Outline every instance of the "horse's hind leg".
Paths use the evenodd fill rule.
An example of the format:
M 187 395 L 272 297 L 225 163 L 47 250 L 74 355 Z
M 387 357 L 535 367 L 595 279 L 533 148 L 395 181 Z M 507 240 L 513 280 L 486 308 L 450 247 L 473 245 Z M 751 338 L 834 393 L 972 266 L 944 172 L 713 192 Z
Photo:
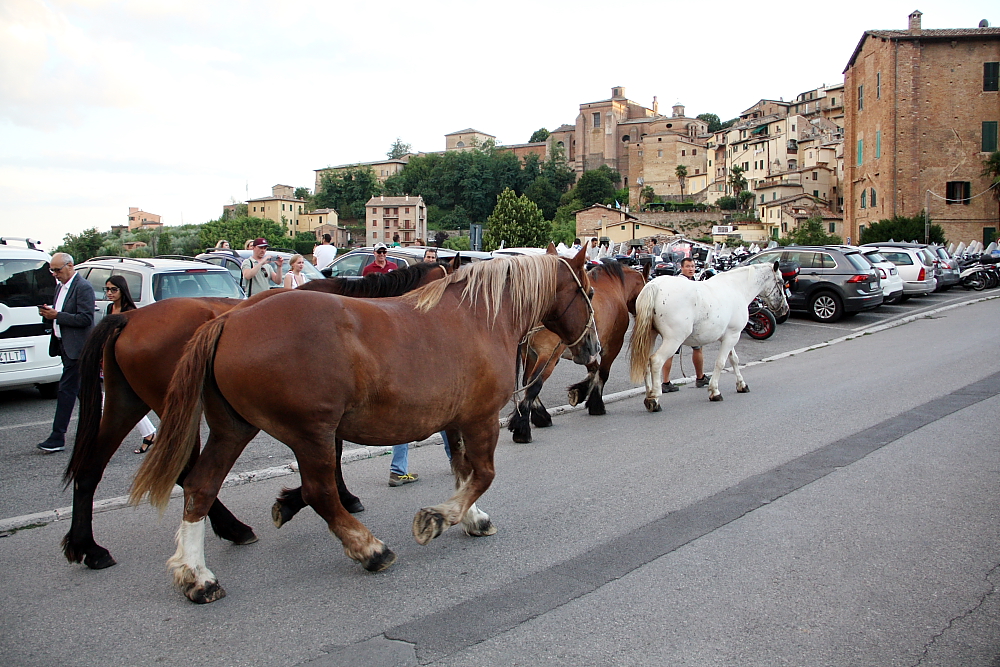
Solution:
M 609 371 L 604 368 L 602 363 L 602 366 L 595 377 L 586 404 L 590 415 L 597 416 L 606 414 L 606 408 L 603 399 L 603 390 L 606 382 L 609 376 Z
M 70 562 L 82 562 L 91 569 L 103 569 L 117 564 L 107 549 L 95 542 L 93 534 L 93 505 L 94 495 L 109 461 L 124 439 L 149 409 L 133 392 L 129 391 L 121 398 L 116 398 L 113 404 L 114 409 L 104 412 L 95 443 L 88 448 L 94 454 L 86 459 L 75 473 L 73 481 L 73 509 L 70 529 L 62 541 L 63 552 Z
M 512 433 L 512 440 L 516 443 L 529 443 L 532 441 L 530 420 L 531 410 L 531 406 L 526 396 L 514 406 L 516 407 L 509 417 L 507 429 Z
M 272 507 L 272 519 L 276 527 L 279 528 L 290 520 L 302 509 L 307 505 L 302 495 L 301 486 L 293 489 L 284 488 Z M 338 494 L 342 505 L 352 514 L 364 511 L 364 507 L 359 498 L 348 490 L 342 474 L 342 464 L 337 469 L 337 480 Z M 336 438 L 336 455 L 342 462 L 343 446 L 342 438 Z
M 737 393 L 749 393 L 750 389 L 748 385 L 745 381 L 740 370 L 739 360 L 734 347 L 729 354 L 729 360 L 737 379 Z
M 651 356 L 645 373 L 646 395 L 644 405 L 649 412 L 658 412 L 662 409 L 659 403 L 659 399 L 662 394 L 662 389 L 660 381 L 663 367 L 669 357 L 673 355 L 683 340 L 668 340 L 663 336 L 661 344 Z
M 463 429 L 460 438 L 461 448 L 453 448 L 452 466 L 456 481 L 456 493 L 446 502 L 436 506 L 423 508 L 416 513 L 413 523 L 413 534 L 419 544 L 425 545 L 449 527 L 461 521 L 467 534 L 474 536 L 487 536 L 495 533 L 496 529 L 489 516 L 475 505 L 476 501 L 489 487 L 494 477 L 493 456 L 500 427 L 492 420 L 485 424 Z

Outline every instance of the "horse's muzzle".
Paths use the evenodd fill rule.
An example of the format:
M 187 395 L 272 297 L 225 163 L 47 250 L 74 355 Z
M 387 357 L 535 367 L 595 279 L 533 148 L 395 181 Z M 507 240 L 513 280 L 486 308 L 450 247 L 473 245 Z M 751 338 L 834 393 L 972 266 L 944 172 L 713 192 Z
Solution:
M 578 364 L 583 365 L 600 362 L 600 356 L 602 351 L 599 339 L 595 331 L 591 330 L 576 347 L 571 349 L 573 361 Z

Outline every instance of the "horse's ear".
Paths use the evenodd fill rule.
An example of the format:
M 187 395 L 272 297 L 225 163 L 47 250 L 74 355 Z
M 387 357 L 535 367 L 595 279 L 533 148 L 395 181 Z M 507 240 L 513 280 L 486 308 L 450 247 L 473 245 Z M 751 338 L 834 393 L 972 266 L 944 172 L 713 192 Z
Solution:
M 775 260 L 775 261 L 773 265 L 773 269 L 776 273 L 780 271 L 780 264 L 779 260 Z
M 550 241 L 546 249 L 546 254 L 556 255 L 557 254 L 556 249 L 554 244 Z
M 579 269 L 584 266 L 586 262 L 586 258 L 587 248 L 581 248 L 577 255 L 571 260 L 571 266 L 575 269 Z
M 651 270 L 652 265 L 651 263 L 643 264 L 642 271 L 642 276 L 644 281 L 648 282 L 649 278 L 649 274 Z
M 450 265 L 452 273 L 456 271 L 461 267 L 461 263 L 460 254 L 456 254 L 452 259 Z

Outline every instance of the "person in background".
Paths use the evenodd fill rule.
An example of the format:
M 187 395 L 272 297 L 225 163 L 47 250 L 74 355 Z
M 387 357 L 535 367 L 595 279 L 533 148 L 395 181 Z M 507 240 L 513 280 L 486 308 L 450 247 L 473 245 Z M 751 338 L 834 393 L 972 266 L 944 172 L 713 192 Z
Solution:
M 252 250 L 254 241 L 253 239 L 250 239 L 245 242 L 244 249 L 247 250 Z
M 322 238 L 322 242 L 313 248 L 314 265 L 318 268 L 322 268 L 327 266 L 336 258 L 337 252 L 336 246 L 332 244 L 332 238 L 330 234 L 324 234 Z
M 696 374 L 696 388 L 706 387 L 709 383 L 711 377 L 704 374 L 704 354 L 701 346 L 692 346 L 692 360 Z M 661 386 L 662 393 L 676 392 L 680 388 L 669 381 L 673 357 L 671 356 L 666 361 L 663 367 L 662 376 L 663 382 Z M 695 261 L 687 256 L 681 262 L 681 275 L 690 280 L 695 281 Z M 675 354 L 682 352 L 680 346 Z
M 438 260 L 438 253 L 436 248 L 429 247 L 425 249 L 423 258 L 423 262 L 428 263 L 436 263 Z
M 229 241 L 224 239 L 220 239 L 217 243 L 215 247 L 216 249 L 220 249 L 229 250 L 231 249 Z
M 582 249 L 582 243 L 580 239 L 581 238 L 575 238 L 571 248 L 574 252 L 575 253 Z
M 50 261 L 49 270 L 58 281 L 53 305 L 38 305 L 39 314 L 53 325 L 49 348 L 49 356 L 60 356 L 63 366 L 63 371 L 58 387 L 56 409 L 50 436 L 36 447 L 47 453 L 62 451 L 65 447 L 65 436 L 80 387 L 79 359 L 85 342 L 94 325 L 95 297 L 94 289 L 89 282 L 76 276 L 73 257 L 66 253 L 55 253 Z
M 395 263 L 387 261 L 387 246 L 383 243 L 379 242 L 374 245 L 375 260 L 363 269 L 362 276 L 368 275 L 372 273 L 387 273 L 396 269 L 397 267 Z
M 597 260 L 601 249 L 598 248 L 598 241 L 597 237 L 593 237 L 590 242 L 590 245 L 587 250 L 587 260 Z
M 398 233 L 394 233 L 393 238 L 392 248 L 393 247 L 400 247 L 400 238 Z
M 304 256 L 297 254 L 291 257 L 289 261 L 289 270 L 286 274 L 283 280 L 283 287 L 288 288 L 295 288 L 300 286 L 309 281 L 309 277 L 302 273 L 305 263 Z
M 122 275 L 114 275 L 107 280 L 104 290 L 105 299 L 109 301 L 106 311 L 106 315 L 114 315 L 133 310 L 137 308 L 131 296 L 127 281 Z M 144 416 L 137 425 L 142 439 L 142 446 L 132 451 L 136 454 L 144 454 L 155 441 L 156 430 L 148 416 Z
M 277 265 L 277 270 L 272 269 L 269 265 L 270 259 L 265 256 L 269 245 L 265 238 L 257 238 L 251 242 L 253 255 L 242 262 L 241 267 L 243 279 L 247 282 L 247 297 L 270 289 L 270 283 L 281 286 L 281 269 L 284 260 L 280 255 L 273 258 Z

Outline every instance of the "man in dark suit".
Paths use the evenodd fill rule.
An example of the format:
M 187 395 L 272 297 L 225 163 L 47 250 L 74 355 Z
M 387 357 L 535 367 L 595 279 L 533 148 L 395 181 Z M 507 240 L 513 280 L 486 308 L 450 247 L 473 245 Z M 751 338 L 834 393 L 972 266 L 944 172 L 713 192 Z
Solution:
M 57 405 L 51 434 L 45 441 L 37 445 L 40 450 L 50 453 L 65 449 L 65 436 L 80 387 L 79 359 L 85 342 L 94 324 L 95 306 L 95 294 L 91 283 L 76 275 L 72 256 L 66 253 L 55 253 L 50 263 L 50 271 L 58 281 L 54 304 L 38 306 L 40 315 L 53 324 L 49 353 L 52 357 L 58 355 L 62 358 L 63 370 L 57 393 Z

